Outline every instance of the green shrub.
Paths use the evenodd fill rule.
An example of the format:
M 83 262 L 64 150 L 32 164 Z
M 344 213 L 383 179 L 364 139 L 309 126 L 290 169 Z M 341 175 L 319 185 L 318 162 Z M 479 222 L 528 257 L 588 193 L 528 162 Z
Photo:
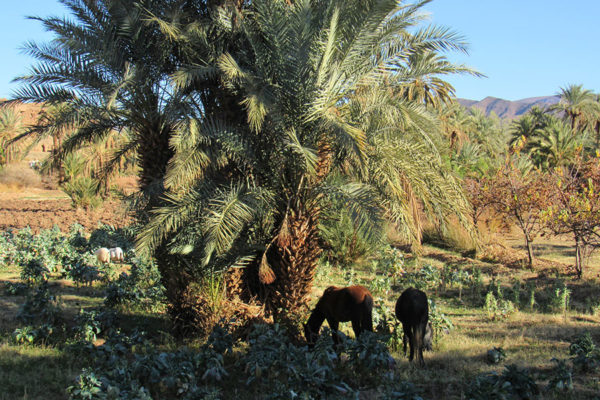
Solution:
M 423 290 L 426 289 L 436 288 L 442 284 L 441 274 L 439 270 L 428 264 L 422 267 L 418 270 L 414 272 L 408 272 L 404 273 L 399 281 L 399 284 L 405 287 L 412 287 Z
M 532 399 L 536 398 L 539 393 L 539 388 L 526 369 L 521 369 L 514 365 L 508 365 L 500 376 L 494 372 L 489 374 L 479 375 L 466 387 L 466 399 L 471 400 L 519 400 Z
M 102 396 L 102 382 L 98 379 L 94 373 L 87 369 L 84 369 L 80 375 L 76 379 L 76 384 L 67 388 L 67 393 L 69 393 L 69 398 L 73 400 L 89 400 L 102 398 L 106 398 L 108 396 Z M 140 396 L 140 399 L 149 400 L 152 398 Z
M 388 348 L 382 340 L 382 337 L 373 332 L 365 331 L 355 340 L 347 338 L 344 342 L 344 349 L 348 356 L 348 367 L 359 376 L 370 378 L 370 380 L 379 378 L 379 375 L 372 372 L 377 371 L 388 370 L 393 359 L 390 354 Z
M 503 348 L 499 347 L 494 347 L 494 348 L 487 351 L 487 355 L 486 359 L 489 364 L 498 364 L 506 359 L 506 354 Z
M 26 281 L 29 285 L 37 284 L 42 282 L 47 281 L 50 275 L 50 271 L 37 259 L 32 259 L 22 268 L 20 276 L 22 280 Z
M 579 370 L 585 372 L 593 372 L 600 369 L 600 349 L 593 340 L 590 333 L 588 332 L 575 338 L 573 342 L 571 342 L 569 350 L 571 355 L 574 367 Z
M 128 274 L 123 272 L 116 281 L 109 283 L 106 289 L 104 305 L 110 308 L 114 308 L 123 306 L 134 307 L 142 310 L 153 311 L 159 311 L 164 309 L 165 305 L 165 301 L 164 288 L 160 281 L 160 275 L 156 263 L 138 258 L 134 258 L 131 262 L 131 268 Z
M 30 287 L 29 285 L 19 282 L 14 283 L 12 282 L 6 282 L 5 285 L 4 291 L 6 295 L 19 296 L 28 294 Z
M 56 321 L 60 318 L 60 309 L 58 299 L 50 291 L 47 282 L 43 281 L 34 291 L 33 294 L 29 294 L 17 313 L 17 319 L 25 323 L 32 323 L 38 321 L 46 324 L 55 325 Z
M 76 338 L 83 341 L 92 342 L 96 341 L 97 337 L 101 333 L 102 329 L 101 321 L 98 318 L 98 313 L 95 311 L 84 311 L 82 308 L 79 313 L 75 318 L 75 325 L 74 329 Z
M 428 300 L 429 308 L 429 322 L 432 324 L 434 336 L 434 342 L 437 342 L 442 335 L 450 331 L 454 328 L 452 321 L 442 312 L 435 302 L 435 301 L 429 298 Z
M 49 324 L 44 324 L 37 327 L 32 326 L 28 325 L 21 328 L 18 328 L 14 331 L 12 336 L 15 343 L 20 344 L 29 344 L 29 345 L 41 343 L 46 343 L 54 331 L 54 327 Z
M 555 364 L 554 368 L 550 373 L 548 379 L 549 381 L 547 387 L 548 390 L 561 391 L 569 391 L 573 390 L 573 382 L 572 369 L 568 367 L 565 360 L 561 360 L 554 358 L 552 360 Z
M 554 286 L 550 302 L 550 306 L 552 311 L 562 313 L 566 313 L 569 307 L 570 301 L 570 297 L 571 291 L 567 287 L 563 281 L 560 281 Z
M 13 241 L 13 236 L 11 231 L 2 231 L 0 234 L 0 269 L 14 264 L 17 258 L 17 248 Z
M 373 310 L 373 324 L 377 333 L 387 338 L 387 346 L 392 351 L 398 351 L 402 348 L 403 336 L 403 331 L 399 323 L 396 318 L 394 310 L 389 309 L 383 302 L 377 302 Z
M 62 186 L 62 190 L 70 197 L 74 207 L 88 209 L 93 209 L 100 205 L 102 201 L 98 194 L 97 196 L 99 184 L 97 180 L 89 177 L 81 176 L 83 177 L 78 177 L 66 183 Z
M 111 225 L 100 223 L 97 229 L 91 232 L 90 236 L 87 242 L 87 250 L 92 252 L 101 247 L 113 248 L 114 247 L 121 247 L 125 253 L 126 260 L 132 259 L 135 254 L 132 250 L 134 246 L 135 238 L 137 230 L 137 226 L 130 226 L 117 228 Z
M 509 300 L 500 299 L 496 299 L 493 292 L 491 290 L 486 294 L 484 306 L 484 310 L 487 316 L 491 320 L 499 320 L 508 318 L 510 315 L 516 311 L 513 303 Z
M 343 203 L 335 203 L 325 210 L 325 215 L 320 219 L 319 232 L 325 250 L 324 255 L 326 259 L 335 264 L 343 266 L 348 266 L 360 259 L 369 257 L 377 253 L 384 247 L 383 228 L 370 226 L 371 227 L 360 226 L 351 218 L 350 213 Z

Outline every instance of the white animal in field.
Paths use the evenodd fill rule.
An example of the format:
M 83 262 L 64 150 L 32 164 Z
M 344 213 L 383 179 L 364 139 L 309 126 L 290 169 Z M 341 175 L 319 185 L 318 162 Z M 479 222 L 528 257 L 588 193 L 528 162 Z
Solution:
M 119 261 L 121 264 L 124 260 L 124 255 L 123 251 L 120 247 L 117 247 L 109 249 L 110 256 L 110 260 L 114 262 L 115 261 Z
M 93 254 L 95 254 L 99 262 L 105 264 L 110 262 L 111 258 L 111 254 L 109 250 L 109 249 L 102 247 L 104 248 L 100 248 Z

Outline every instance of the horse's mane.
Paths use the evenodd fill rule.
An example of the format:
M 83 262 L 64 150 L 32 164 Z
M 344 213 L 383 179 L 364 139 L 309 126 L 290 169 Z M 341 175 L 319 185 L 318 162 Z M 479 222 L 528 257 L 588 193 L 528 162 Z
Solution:
M 326 288 L 323 294 L 331 293 L 332 292 L 338 289 L 340 289 L 336 286 L 330 286 Z

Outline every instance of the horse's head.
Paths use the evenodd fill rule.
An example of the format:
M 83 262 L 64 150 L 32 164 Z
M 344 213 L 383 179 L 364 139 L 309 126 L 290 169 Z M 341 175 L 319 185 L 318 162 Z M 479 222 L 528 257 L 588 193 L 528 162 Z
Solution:
M 432 351 L 433 349 L 432 345 L 433 339 L 433 330 L 431 322 L 428 322 L 426 326 L 425 335 L 424 333 L 423 342 L 423 349 L 428 351 Z

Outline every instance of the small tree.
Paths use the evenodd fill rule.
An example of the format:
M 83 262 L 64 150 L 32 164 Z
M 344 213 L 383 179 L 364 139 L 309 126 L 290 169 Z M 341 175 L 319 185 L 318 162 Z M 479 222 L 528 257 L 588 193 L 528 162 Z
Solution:
M 575 266 L 578 278 L 581 278 L 586 260 L 590 255 L 594 248 L 600 244 L 600 158 L 595 157 L 585 161 L 579 155 L 574 164 L 569 168 L 564 167 L 555 169 L 551 176 L 550 183 L 552 194 L 552 203 L 545 213 L 545 219 L 548 227 L 556 234 L 572 234 L 575 240 L 576 252 L 575 250 L 576 260 Z
M 473 177 L 468 177 L 463 180 L 463 187 L 467 195 L 471 205 L 471 214 L 472 222 L 475 228 L 478 229 L 478 223 L 485 211 L 489 208 L 491 201 L 489 186 L 489 180 L 472 178 Z
M 532 245 L 533 241 L 545 228 L 543 217 L 543 211 L 549 207 L 550 193 L 547 176 L 539 171 L 531 168 L 522 163 L 519 167 L 512 161 L 518 161 L 510 157 L 505 164 L 490 178 L 483 179 L 482 186 L 493 211 L 500 217 L 505 225 L 510 226 L 513 222 L 520 228 L 524 235 L 528 258 L 529 266 L 532 267 L 534 258 Z

